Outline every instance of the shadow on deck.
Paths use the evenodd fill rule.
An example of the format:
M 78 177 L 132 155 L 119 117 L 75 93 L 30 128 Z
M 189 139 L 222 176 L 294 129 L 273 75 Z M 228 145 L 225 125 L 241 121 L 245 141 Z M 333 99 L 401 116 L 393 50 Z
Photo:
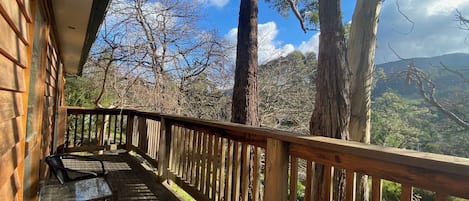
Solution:
M 137 155 L 131 155 L 124 151 L 112 152 L 101 154 L 92 156 L 103 161 L 105 168 L 109 173 L 107 179 L 115 195 L 115 200 L 149 200 L 172 201 L 176 201 L 180 200 L 169 190 L 158 181 L 154 172 L 156 169 L 143 159 Z M 57 193 L 65 187 L 61 186 L 53 175 L 51 175 L 46 185 L 50 189 L 41 191 L 40 200 L 48 201 L 61 200 L 76 200 L 71 197 L 64 197 L 63 194 Z M 98 164 L 93 164 L 75 160 L 70 160 L 68 161 L 64 161 L 66 167 L 82 170 L 99 170 L 100 168 Z

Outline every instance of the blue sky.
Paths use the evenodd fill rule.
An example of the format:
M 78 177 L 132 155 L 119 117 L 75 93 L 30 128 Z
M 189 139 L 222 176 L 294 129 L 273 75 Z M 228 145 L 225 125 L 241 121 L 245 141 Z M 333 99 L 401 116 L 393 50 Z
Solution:
M 290 43 L 296 46 L 300 45 L 302 41 L 307 41 L 316 33 L 313 32 L 304 33 L 300 27 L 297 19 L 292 15 L 286 18 L 277 13 L 277 11 L 273 9 L 263 0 L 259 0 L 259 5 L 258 24 L 264 24 L 270 22 L 275 22 L 278 32 L 276 39 L 280 42 Z M 238 23 L 238 16 L 240 0 L 210 0 L 212 6 L 208 7 L 206 12 L 209 26 L 216 27 L 220 33 L 228 33 L 231 29 L 236 27 Z M 342 7 L 344 21 L 350 21 L 353 11 L 355 3 L 355 0 L 343 0 Z M 213 2 L 219 2 L 216 4 Z
M 389 0 L 385 0 L 382 7 L 378 29 L 378 47 L 376 53 L 376 63 L 393 61 L 397 59 L 389 47 L 397 51 L 399 55 L 405 58 L 435 56 L 449 53 L 460 52 L 469 53 L 469 41 L 468 37 L 469 31 L 461 29 L 459 23 L 455 20 L 456 9 L 469 16 L 469 0 Z M 297 20 L 292 16 L 285 18 L 267 5 L 264 0 L 259 0 L 259 38 L 259 47 L 259 59 L 261 63 L 280 55 L 284 55 L 294 50 L 309 51 L 317 51 L 318 41 L 318 35 L 314 32 L 304 33 L 300 28 Z M 208 6 L 206 7 L 207 21 L 205 26 L 216 28 L 220 34 L 229 40 L 236 41 L 236 31 L 240 0 L 206 0 Z M 351 21 L 355 0 L 342 0 L 343 22 Z M 401 10 L 412 22 L 407 21 L 404 16 L 400 14 L 397 8 L 397 1 Z

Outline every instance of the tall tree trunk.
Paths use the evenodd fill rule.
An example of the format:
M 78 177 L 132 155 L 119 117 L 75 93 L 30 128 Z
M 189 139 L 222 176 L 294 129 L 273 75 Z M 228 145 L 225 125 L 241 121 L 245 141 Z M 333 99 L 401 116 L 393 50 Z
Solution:
M 258 112 L 257 73 L 258 58 L 257 35 L 257 26 L 258 4 L 257 0 L 241 0 L 240 6 L 238 27 L 237 46 L 236 60 L 235 79 L 233 90 L 232 109 L 232 122 L 257 126 L 258 124 Z M 253 183 L 253 174 L 255 170 L 253 168 L 253 150 L 252 148 L 243 152 L 243 154 L 249 154 L 249 161 L 243 161 L 243 163 L 249 162 L 249 170 L 243 169 L 242 171 L 248 171 L 249 177 L 249 181 L 242 181 L 242 183 L 248 182 L 248 199 L 253 201 L 253 195 L 252 191 Z
M 311 135 L 318 135 L 341 139 L 348 140 L 349 136 L 350 106 L 350 73 L 347 65 L 345 40 L 340 7 L 340 0 L 319 0 L 320 35 L 318 63 L 318 73 L 316 83 L 316 104 L 311 118 L 310 127 Z M 320 201 L 325 199 L 326 195 L 324 189 L 328 187 L 323 185 L 324 167 L 321 165 L 316 165 L 315 171 L 314 188 L 314 200 Z M 345 175 L 343 171 L 337 170 L 334 173 L 334 200 L 345 200 Z
M 239 16 L 237 43 L 236 65 L 235 74 L 235 79 L 233 91 L 232 114 L 232 122 L 250 125 L 258 125 L 258 109 L 257 104 L 258 100 L 257 87 L 257 67 L 258 63 L 257 34 L 257 17 L 258 9 L 257 0 L 241 0 Z
M 356 4 L 349 36 L 347 57 L 351 72 L 351 104 L 351 115 L 349 132 L 351 140 L 370 144 L 370 137 L 371 123 L 370 119 L 371 111 L 371 100 L 372 78 L 374 67 L 374 60 L 376 44 L 376 38 L 378 21 L 381 5 L 381 0 L 358 0 Z M 364 175 L 357 174 L 357 200 L 369 201 L 368 177 Z

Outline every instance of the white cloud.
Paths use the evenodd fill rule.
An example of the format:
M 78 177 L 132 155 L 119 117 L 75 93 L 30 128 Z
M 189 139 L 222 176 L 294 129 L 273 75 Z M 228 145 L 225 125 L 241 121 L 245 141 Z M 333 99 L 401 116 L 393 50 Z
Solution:
M 436 56 L 444 54 L 459 52 L 469 52 L 469 45 L 467 42 L 469 31 L 460 29 L 460 25 L 456 18 L 456 8 L 465 16 L 469 16 L 469 0 L 433 0 L 417 1 L 415 0 L 399 1 L 399 6 L 401 11 L 413 22 L 409 22 L 397 9 L 396 0 L 389 0 L 384 2 L 381 13 L 378 30 L 376 57 L 376 64 L 397 60 L 397 58 L 392 51 L 390 47 L 396 51 L 402 58 L 423 57 Z
M 438 1 L 432 1 L 428 2 L 428 7 L 427 5 L 426 12 L 427 16 L 440 15 L 447 15 L 451 13 L 456 9 L 460 8 L 469 3 L 469 0 L 452 0 L 449 2 L 446 0 L 440 0 Z
M 299 45 L 298 50 L 302 52 L 302 53 L 311 52 L 315 52 L 316 54 L 317 55 L 319 47 L 319 33 L 317 33 L 311 37 L 308 41 L 304 41 Z
M 262 64 L 274 59 L 287 55 L 295 50 L 295 47 L 291 44 L 282 44 L 282 42 L 275 39 L 278 33 L 278 30 L 276 26 L 275 22 L 266 22 L 268 23 L 258 25 L 258 63 Z M 232 28 L 224 37 L 231 43 L 236 45 L 237 37 L 237 28 Z M 234 60 L 236 54 L 235 49 L 232 52 L 232 57 Z
M 225 6 L 227 3 L 228 5 L 229 0 L 207 0 L 207 3 L 210 5 L 215 6 L 221 8 Z

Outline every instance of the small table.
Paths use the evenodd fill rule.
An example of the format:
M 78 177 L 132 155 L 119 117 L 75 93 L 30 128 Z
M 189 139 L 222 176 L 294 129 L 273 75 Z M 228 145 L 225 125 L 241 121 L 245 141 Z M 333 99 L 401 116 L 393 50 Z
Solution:
M 90 200 L 97 200 L 112 199 L 113 195 L 112 190 L 107 181 L 101 177 L 96 178 L 88 179 L 74 182 L 70 182 L 63 185 L 59 184 L 52 184 L 43 186 L 41 193 L 40 200 L 77 200 L 81 201 Z

